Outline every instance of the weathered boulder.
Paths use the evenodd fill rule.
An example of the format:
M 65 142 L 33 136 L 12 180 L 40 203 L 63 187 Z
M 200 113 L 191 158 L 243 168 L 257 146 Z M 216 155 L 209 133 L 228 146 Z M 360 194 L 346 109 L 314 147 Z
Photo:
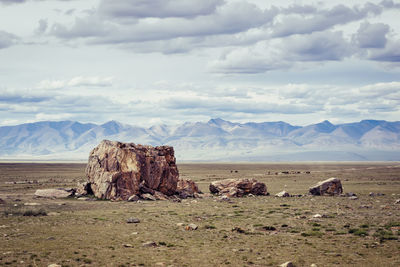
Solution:
M 172 147 L 168 146 L 159 146 L 155 147 L 135 144 L 104 140 L 95 148 L 91 151 L 86 169 L 86 174 L 90 185 L 90 189 L 96 197 L 103 199 L 116 199 L 127 200 L 133 195 L 140 195 L 149 194 L 154 195 L 155 190 L 167 196 L 170 196 L 176 193 L 179 174 L 175 162 L 174 151 Z
M 342 185 L 340 179 L 336 178 L 329 178 L 329 179 L 322 181 L 313 186 L 309 188 L 309 193 L 313 195 L 331 195 L 331 196 L 335 195 L 339 195 L 343 193 L 343 190 Z
M 245 195 L 251 194 L 256 195 L 267 195 L 267 188 L 265 184 L 257 181 L 254 179 L 224 179 L 226 180 L 215 181 L 210 184 L 209 188 L 210 192 L 214 194 L 223 195 L 229 197 L 241 197 Z
M 62 189 L 39 189 L 33 194 L 37 197 L 50 198 L 64 198 L 69 197 L 74 195 L 75 191 L 72 189 L 64 189 L 60 188 Z
M 194 197 L 198 194 L 200 194 L 202 193 L 199 189 L 197 185 L 194 181 L 190 180 L 186 180 L 180 179 L 177 184 L 177 192 L 180 198 L 185 198 L 183 199 L 190 197 Z

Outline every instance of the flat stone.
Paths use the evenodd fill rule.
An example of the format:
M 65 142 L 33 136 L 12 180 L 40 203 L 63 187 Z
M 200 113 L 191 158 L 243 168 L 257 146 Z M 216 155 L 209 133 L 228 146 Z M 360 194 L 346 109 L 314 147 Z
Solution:
M 133 246 L 134 245 L 128 243 L 123 245 L 123 246 L 127 248 L 132 248 Z
M 128 201 L 133 202 L 135 202 L 139 200 L 140 199 L 138 195 L 135 194 L 131 195 L 128 199 Z
M 128 218 L 126 222 L 129 223 L 140 223 L 140 220 L 138 218 L 130 217 L 132 218 Z
M 285 191 L 282 191 L 278 193 L 274 196 L 277 197 L 290 197 L 290 194 L 289 193 Z
M 33 203 L 24 203 L 24 206 L 40 206 L 41 204 L 40 203 L 36 203 L 32 202 Z
M 142 194 L 141 197 L 145 200 L 155 201 L 157 200 L 154 196 L 149 193 L 144 193 L 146 194 Z
M 75 193 L 71 190 L 65 189 L 37 189 L 34 195 L 38 197 L 49 198 L 64 198 L 72 196 Z
M 146 247 L 157 247 L 157 244 L 153 241 L 149 241 L 141 244 L 143 245 L 141 246 Z
M 295 265 L 291 262 L 289 261 L 284 263 L 278 266 L 282 267 L 295 267 Z
M 197 225 L 192 223 L 192 224 L 187 225 L 185 228 L 185 230 L 192 231 L 193 230 L 197 230 L 198 228 L 198 226 Z

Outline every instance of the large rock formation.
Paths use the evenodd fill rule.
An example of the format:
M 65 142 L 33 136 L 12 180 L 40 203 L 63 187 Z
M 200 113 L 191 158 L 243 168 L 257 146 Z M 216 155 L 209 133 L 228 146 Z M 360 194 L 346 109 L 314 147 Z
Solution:
M 134 195 L 149 194 L 153 195 L 157 192 L 167 196 L 173 195 L 177 193 L 177 186 L 179 175 L 175 160 L 173 147 L 167 146 L 159 146 L 155 147 L 142 145 L 136 145 L 132 143 L 124 143 L 113 141 L 104 140 L 95 148 L 91 151 L 86 169 L 88 181 L 88 185 L 86 189 L 90 189 L 97 198 L 105 199 L 128 200 L 130 196 Z
M 254 179 L 224 179 L 226 180 L 215 181 L 210 184 L 209 189 L 211 193 L 225 196 L 230 197 L 241 197 L 248 194 L 259 195 L 267 195 L 267 188 L 265 184 L 257 181 Z
M 313 195 L 331 195 L 331 196 L 335 195 L 339 195 L 343 193 L 343 190 L 342 185 L 340 179 L 336 178 L 329 178 L 329 179 L 322 181 L 318 182 L 317 184 L 309 188 L 309 193 Z

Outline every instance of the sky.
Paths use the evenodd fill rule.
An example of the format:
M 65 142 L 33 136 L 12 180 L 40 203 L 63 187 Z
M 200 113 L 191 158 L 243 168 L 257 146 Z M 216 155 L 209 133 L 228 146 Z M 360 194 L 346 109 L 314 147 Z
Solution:
M 385 0 L 375 1 L 342 0 L 322 1 L 300 0 L 296 1 L 232 0 L 21 0 L 0 0 L 0 126 L 50 120 L 54 121 L 67 120 L 98 123 L 114 120 L 124 123 L 142 126 L 202 121 L 217 118 L 238 122 L 284 121 L 296 125 L 306 125 L 326 120 L 336 123 L 353 122 L 368 119 L 400 121 L 400 1 Z

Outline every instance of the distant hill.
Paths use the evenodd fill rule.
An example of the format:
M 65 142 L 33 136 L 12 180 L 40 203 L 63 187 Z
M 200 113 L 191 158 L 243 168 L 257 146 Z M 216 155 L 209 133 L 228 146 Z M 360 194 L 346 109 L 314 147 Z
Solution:
M 0 127 L 0 159 L 86 160 L 91 149 L 97 145 L 101 140 L 106 139 L 154 145 L 174 145 L 177 159 L 191 161 L 313 161 L 317 160 L 326 161 L 332 160 L 337 161 L 400 160 L 400 122 L 391 122 L 380 120 L 365 120 L 358 122 L 335 125 L 327 121 L 302 127 L 291 125 L 285 122 L 241 123 L 230 122 L 217 118 L 205 122 L 185 123 L 178 125 L 158 125 L 147 128 L 124 124 L 115 121 L 111 121 L 100 125 L 73 121 L 48 121 Z

